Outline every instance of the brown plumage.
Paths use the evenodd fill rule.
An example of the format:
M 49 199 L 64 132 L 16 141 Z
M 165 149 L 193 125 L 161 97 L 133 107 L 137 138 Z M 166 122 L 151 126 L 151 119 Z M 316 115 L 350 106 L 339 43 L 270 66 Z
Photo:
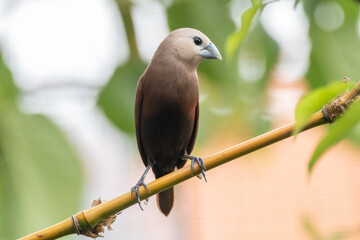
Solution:
M 174 171 L 175 167 L 179 168 L 183 167 L 187 159 L 192 159 L 192 168 L 195 161 L 201 167 L 205 178 L 203 160 L 189 155 L 194 147 L 197 134 L 199 113 L 199 86 L 196 70 L 198 65 L 206 58 L 221 59 L 220 54 L 216 48 L 204 34 L 197 30 L 189 28 L 182 28 L 172 32 L 162 41 L 145 71 L 139 80 L 136 93 L 135 108 L 135 124 L 138 147 L 143 161 L 147 168 L 140 180 L 131 190 L 137 193 L 138 201 L 141 208 L 138 190 L 141 185 L 147 188 L 143 180 L 151 167 L 157 179 Z M 173 187 L 156 195 L 159 209 L 167 216 L 172 208 L 174 199 Z

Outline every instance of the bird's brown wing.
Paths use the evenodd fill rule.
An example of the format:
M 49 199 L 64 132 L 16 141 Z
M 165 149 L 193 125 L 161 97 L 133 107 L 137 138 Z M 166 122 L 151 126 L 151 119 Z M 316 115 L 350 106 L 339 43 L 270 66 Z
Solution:
M 135 119 L 135 126 L 137 143 L 139 151 L 145 166 L 149 165 L 148 164 L 147 156 L 143 146 L 142 144 L 141 137 L 140 129 L 141 119 L 141 114 L 143 102 L 144 95 L 142 81 L 139 81 L 137 88 L 136 94 L 135 105 L 134 117 Z
M 198 101 L 196 107 L 195 112 L 194 125 L 192 134 L 190 139 L 189 144 L 187 148 L 187 154 L 190 154 L 192 151 L 194 147 L 196 138 L 197 136 L 198 129 L 199 113 L 199 103 Z
M 186 149 L 186 154 L 190 155 L 194 147 L 196 138 L 197 136 L 198 129 L 199 111 L 199 103 L 198 101 L 195 109 L 195 113 L 193 129 L 191 137 L 188 145 Z M 185 164 L 187 162 L 182 159 L 179 159 L 176 166 L 177 166 L 178 169 L 182 168 Z

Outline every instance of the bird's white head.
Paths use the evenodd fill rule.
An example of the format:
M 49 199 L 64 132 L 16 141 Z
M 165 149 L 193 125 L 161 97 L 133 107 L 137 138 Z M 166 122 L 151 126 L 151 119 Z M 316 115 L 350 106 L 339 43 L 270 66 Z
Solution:
M 195 29 L 189 28 L 180 28 L 170 33 L 162 42 L 158 48 L 156 52 L 154 57 L 156 56 L 165 58 L 169 57 L 174 58 L 181 61 L 186 64 L 189 64 L 195 67 L 205 59 L 222 59 L 220 53 L 216 47 L 205 34 Z

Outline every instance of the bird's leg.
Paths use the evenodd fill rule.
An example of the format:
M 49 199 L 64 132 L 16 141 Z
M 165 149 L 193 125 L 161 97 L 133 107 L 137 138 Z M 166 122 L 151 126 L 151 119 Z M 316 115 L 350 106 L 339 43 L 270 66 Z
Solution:
M 131 196 L 135 190 L 137 201 L 141 209 L 142 211 L 143 209 L 141 205 L 141 202 L 139 194 L 139 188 L 140 186 L 144 186 L 149 192 L 150 193 L 151 193 L 149 189 L 145 183 L 144 180 L 147 174 L 151 167 L 151 166 L 149 163 L 146 169 L 140 179 L 137 183 L 136 185 L 131 188 Z
M 182 159 L 187 160 L 187 159 L 191 160 L 191 175 L 193 175 L 194 163 L 196 162 L 200 168 L 201 169 L 201 173 L 204 178 L 204 179 L 207 183 L 206 174 L 205 175 L 206 168 L 204 162 L 202 158 L 185 154 L 184 154 L 182 158 Z

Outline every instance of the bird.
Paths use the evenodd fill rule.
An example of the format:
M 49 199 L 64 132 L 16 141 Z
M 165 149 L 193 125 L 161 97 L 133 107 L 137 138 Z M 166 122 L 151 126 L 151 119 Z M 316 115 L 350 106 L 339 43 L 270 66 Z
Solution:
M 136 193 L 137 201 L 143 211 L 139 195 L 139 187 L 143 186 L 150 192 L 144 180 L 151 167 L 156 179 L 183 167 L 187 160 L 191 160 L 191 174 L 196 162 L 199 166 L 206 182 L 205 165 L 202 158 L 190 155 L 193 149 L 197 135 L 199 118 L 199 83 L 197 73 L 197 67 L 204 59 L 222 59 L 220 52 L 207 36 L 198 30 L 191 28 L 181 28 L 173 31 L 161 42 L 144 72 L 139 79 L 136 91 L 134 115 L 137 144 L 141 157 L 146 169 L 137 184 L 131 188 L 131 194 Z M 157 194 L 157 204 L 161 212 L 167 217 L 174 204 L 174 191 L 172 187 Z

